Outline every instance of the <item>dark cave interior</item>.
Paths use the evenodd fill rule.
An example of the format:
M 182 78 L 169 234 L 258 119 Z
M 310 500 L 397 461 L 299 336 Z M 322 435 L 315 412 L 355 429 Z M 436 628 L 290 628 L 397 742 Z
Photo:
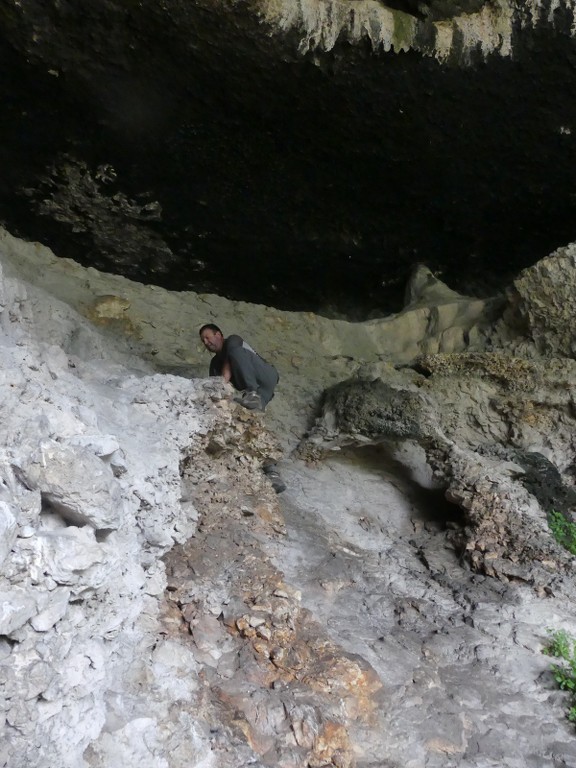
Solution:
M 233 299 L 360 319 L 399 310 L 412 265 L 423 262 L 452 288 L 470 296 L 497 293 L 521 269 L 576 238 L 576 100 L 568 98 L 576 86 L 576 41 L 569 34 L 569 17 L 521 34 L 511 59 L 494 55 L 463 66 L 414 53 L 394 54 L 340 42 L 331 53 L 298 55 L 294 39 L 275 37 L 243 6 L 222 14 L 210 6 L 172 1 L 161 6 L 119 0 L 62 2 L 47 10 L 40 0 L 30 0 L 23 11 L 16 2 L 0 1 L 0 84 L 3 108 L 0 120 L 0 220 L 14 235 L 47 243 L 56 253 L 85 264 L 171 289 L 217 293 Z

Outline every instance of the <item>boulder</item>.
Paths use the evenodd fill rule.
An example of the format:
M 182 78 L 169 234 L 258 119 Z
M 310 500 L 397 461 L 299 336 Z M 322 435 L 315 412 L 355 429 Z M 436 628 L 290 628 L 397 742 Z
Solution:
M 28 488 L 40 491 L 43 502 L 62 515 L 65 520 L 76 525 L 88 525 L 97 530 L 116 529 L 121 525 L 123 516 L 120 486 L 109 467 L 89 449 L 78 446 L 66 446 L 53 441 L 43 441 L 36 452 L 22 462 L 18 468 L 20 478 Z

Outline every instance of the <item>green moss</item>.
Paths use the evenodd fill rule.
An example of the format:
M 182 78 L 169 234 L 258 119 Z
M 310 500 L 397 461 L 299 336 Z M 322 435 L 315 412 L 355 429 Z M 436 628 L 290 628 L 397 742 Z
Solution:
M 548 630 L 551 637 L 551 641 L 543 651 L 544 654 L 560 659 L 560 663 L 552 666 L 551 670 L 555 680 L 559 687 L 570 694 L 569 707 L 566 714 L 568 719 L 572 722 L 576 722 L 576 641 L 573 637 L 563 630 L 556 631 Z
M 548 525 L 556 541 L 568 550 L 571 554 L 576 555 L 576 525 L 569 520 L 559 511 L 553 510 L 548 515 Z

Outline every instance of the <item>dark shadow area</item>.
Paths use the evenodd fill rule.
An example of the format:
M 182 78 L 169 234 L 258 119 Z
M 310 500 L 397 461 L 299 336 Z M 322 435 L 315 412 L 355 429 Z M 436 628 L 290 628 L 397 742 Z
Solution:
M 543 510 L 548 514 L 554 511 L 559 512 L 569 521 L 576 508 L 576 488 L 566 483 L 557 467 L 541 453 L 523 450 L 518 448 L 496 445 L 492 446 L 483 446 L 478 449 L 483 455 L 494 456 L 518 464 L 525 472 L 518 475 L 518 480 L 536 499 Z
M 565 96 L 576 88 L 576 42 L 569 32 L 568 14 L 557 14 L 557 25 L 523 30 L 515 42 L 514 58 L 492 56 L 462 68 L 411 52 L 399 55 L 341 42 L 330 53 L 298 55 L 295 36 L 276 37 L 242 4 L 229 13 L 196 3 L 127 3 L 116 0 L 63 0 L 55 5 L 29 0 L 0 15 L 0 160 L 0 220 L 16 235 L 45 242 L 58 254 L 101 269 L 175 290 L 193 290 L 290 309 L 358 319 L 398 311 L 413 263 L 424 262 L 454 289 L 469 295 L 493 295 L 520 270 L 576 237 L 576 101 Z
M 415 467 L 404 464 L 395 457 L 396 446 L 381 444 L 362 447 L 346 448 L 339 455 L 343 458 L 352 462 L 361 464 L 372 472 L 381 475 L 383 481 L 393 484 L 413 506 L 413 519 L 441 530 L 448 528 L 459 527 L 465 524 L 464 514 L 460 507 L 449 502 L 445 497 L 445 490 L 441 488 L 428 487 L 419 482 L 418 475 L 422 476 L 422 466 L 415 472 Z

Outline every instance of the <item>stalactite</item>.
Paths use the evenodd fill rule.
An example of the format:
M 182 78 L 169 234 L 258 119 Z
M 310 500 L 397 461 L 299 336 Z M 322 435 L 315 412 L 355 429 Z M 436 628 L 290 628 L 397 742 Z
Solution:
M 462 63 L 469 63 L 472 53 L 480 53 L 484 57 L 494 54 L 512 56 L 514 31 L 541 24 L 557 24 L 560 11 L 572 14 L 572 35 L 576 32 L 576 3 L 572 0 L 529 0 L 521 4 L 514 0 L 494 0 L 473 13 L 461 13 L 450 19 L 431 20 L 427 18 L 422 19 L 403 11 L 391 8 L 378 0 L 360 0 L 352 3 L 348 0 L 260 0 L 259 9 L 263 19 L 272 26 L 283 32 L 297 29 L 301 36 L 300 51 L 315 50 L 331 51 L 340 38 L 355 43 L 366 37 L 375 49 L 381 48 L 398 52 L 411 49 L 444 60 L 454 55 Z M 435 43 L 422 42 L 431 38 L 430 30 Z

